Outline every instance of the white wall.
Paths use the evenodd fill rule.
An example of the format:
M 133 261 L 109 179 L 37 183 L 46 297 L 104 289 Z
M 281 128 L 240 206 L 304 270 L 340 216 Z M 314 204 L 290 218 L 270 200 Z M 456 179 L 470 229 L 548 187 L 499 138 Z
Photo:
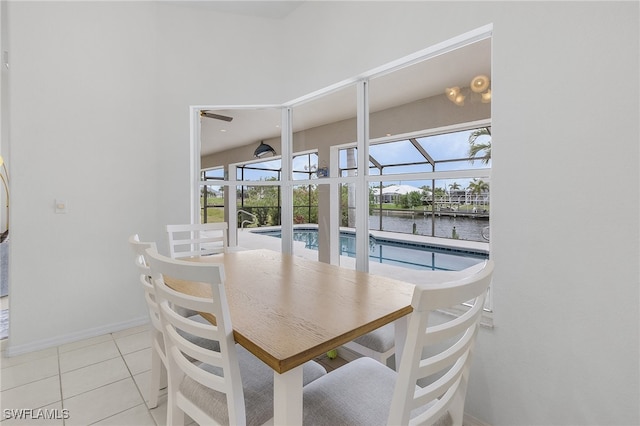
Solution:
M 146 2 L 8 2 L 11 61 L 10 112 L 11 137 L 12 207 L 10 273 L 10 352 L 17 353 L 112 330 L 148 319 L 126 238 L 133 233 L 158 242 L 160 249 L 166 249 L 165 224 L 189 222 L 189 105 L 212 102 L 246 102 L 255 97 L 258 101 L 279 97 L 279 85 L 271 83 L 279 66 L 279 28 L 273 21 L 251 18 L 230 19 L 210 11 Z M 54 200 L 60 198 L 69 204 L 68 214 L 54 214 Z
M 293 53 L 297 76 L 313 74 L 317 79 L 293 80 L 289 89 L 301 92 L 354 75 L 379 64 L 488 23 L 494 23 L 493 76 L 492 255 L 497 264 L 494 283 L 495 329 L 481 332 L 468 397 L 467 412 L 490 424 L 639 424 L 639 347 L 638 116 L 638 4 L 585 2 L 551 3 L 423 2 L 402 4 L 384 2 L 363 4 L 355 3 L 310 4 L 297 10 L 287 31 L 311 36 L 295 38 Z
M 289 100 L 485 24 L 494 23 L 493 91 L 492 254 L 497 264 L 494 284 L 495 328 L 480 333 L 466 411 L 490 424 L 639 424 L 639 253 L 638 4 L 602 2 L 533 3 L 481 2 L 306 2 L 284 21 L 219 15 L 209 10 L 140 3 L 10 3 L 11 87 L 10 109 L 12 173 L 11 348 L 23 349 L 136 320 L 144 310 L 134 282 L 126 238 L 132 231 L 163 239 L 162 226 L 170 221 L 188 220 L 188 104 L 275 103 Z M 54 198 L 66 197 L 72 210 L 66 215 L 53 214 Z M 519 191 L 531 198 L 513 198 Z
M 8 69 L 5 63 L 4 51 L 8 52 L 8 19 L 7 6 L 6 2 L 0 2 L 0 153 L 7 162 L 10 160 L 8 138 L 9 132 L 8 119 L 8 90 L 9 76 Z M 7 230 L 7 212 L 6 208 L 7 202 L 6 198 L 8 194 L 6 193 L 5 188 L 0 188 L 0 232 Z

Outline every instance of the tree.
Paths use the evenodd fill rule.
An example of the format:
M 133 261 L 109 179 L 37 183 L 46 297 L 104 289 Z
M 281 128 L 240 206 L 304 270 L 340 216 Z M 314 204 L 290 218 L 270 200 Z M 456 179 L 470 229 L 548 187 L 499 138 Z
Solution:
M 469 149 L 468 154 L 471 159 L 471 163 L 473 164 L 475 158 L 482 154 L 479 158 L 483 164 L 488 164 L 491 158 L 491 132 L 489 127 L 485 127 L 483 128 L 477 129 L 470 134 L 469 139 Z M 489 136 L 488 140 L 483 136 Z
M 478 179 L 474 178 L 472 182 L 469 183 L 468 189 L 470 189 L 472 194 L 477 195 L 479 195 L 485 192 L 489 191 L 489 185 L 488 183 Z
M 457 182 L 453 182 L 455 183 L 449 184 L 449 188 L 453 190 L 461 189 L 460 188 L 460 184 L 457 183 Z
M 472 182 L 470 182 L 468 188 L 471 192 L 471 194 L 476 196 L 473 202 L 474 204 L 478 204 L 478 197 L 484 193 L 489 191 L 489 184 L 481 180 L 474 178 Z M 482 202 L 484 205 L 484 200 Z
M 434 193 L 431 188 L 431 187 L 427 185 L 424 185 L 420 187 L 422 190 L 421 196 L 421 200 L 422 204 L 432 204 L 433 200 Z

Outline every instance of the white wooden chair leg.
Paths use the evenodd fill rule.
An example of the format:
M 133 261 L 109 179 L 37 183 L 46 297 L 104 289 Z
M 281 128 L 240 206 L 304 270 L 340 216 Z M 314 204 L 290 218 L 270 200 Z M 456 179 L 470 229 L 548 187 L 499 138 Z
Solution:
M 168 399 L 167 408 L 167 426 L 184 426 L 185 415 L 182 409 L 180 409 L 174 401 Z
M 152 348 L 151 371 L 151 379 L 149 385 L 149 402 L 148 404 L 149 408 L 153 408 L 157 407 L 158 403 L 159 389 L 160 391 L 163 378 L 164 375 L 164 385 L 166 388 L 166 374 L 164 366 L 160 357 L 155 349 L 156 348 Z

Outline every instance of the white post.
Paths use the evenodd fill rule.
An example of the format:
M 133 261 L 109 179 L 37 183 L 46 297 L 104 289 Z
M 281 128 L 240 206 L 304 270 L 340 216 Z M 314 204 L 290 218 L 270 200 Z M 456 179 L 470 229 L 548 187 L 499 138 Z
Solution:
M 230 247 L 238 247 L 237 228 L 237 187 L 235 184 L 231 185 L 227 182 L 226 189 L 225 205 L 228 213 L 228 242 Z M 228 171 L 225 181 L 235 181 L 237 177 L 237 168 L 234 164 L 228 165 Z
M 369 205 L 368 194 L 368 185 L 367 180 L 369 160 L 369 116 L 368 93 L 368 80 L 361 80 L 357 86 L 357 149 L 358 161 L 357 168 L 356 197 L 356 270 L 368 272 L 369 268 L 368 256 L 369 250 L 368 209 Z
M 293 137 L 292 130 L 292 123 L 291 108 L 287 107 L 282 109 L 281 140 L 281 167 L 282 171 L 281 180 L 281 227 L 282 253 L 293 254 L 293 197 L 292 174 L 292 141 Z

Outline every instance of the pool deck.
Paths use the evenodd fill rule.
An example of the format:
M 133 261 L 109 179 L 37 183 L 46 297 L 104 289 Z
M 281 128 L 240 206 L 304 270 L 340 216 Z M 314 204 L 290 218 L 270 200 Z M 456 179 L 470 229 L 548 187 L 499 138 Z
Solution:
M 456 271 L 440 271 L 418 270 L 406 268 L 374 262 L 369 262 L 369 268 L 371 273 L 415 284 L 424 284 L 432 282 L 440 282 L 444 279 L 457 279 L 461 274 Z M 371 230 L 370 234 L 374 236 L 433 245 L 444 247 L 452 247 L 489 252 L 489 243 L 447 239 Z M 281 227 L 264 227 L 238 230 L 238 247 L 232 250 L 269 249 L 281 252 L 281 239 L 253 232 L 258 229 L 262 231 L 273 230 L 279 230 Z M 294 254 L 307 259 L 318 260 L 318 251 L 305 248 L 305 243 L 294 241 L 293 246 Z M 340 265 L 355 270 L 355 258 L 340 255 Z M 314 225 L 305 225 L 301 228 L 310 228 Z M 342 228 L 341 230 L 349 231 L 349 228 Z

